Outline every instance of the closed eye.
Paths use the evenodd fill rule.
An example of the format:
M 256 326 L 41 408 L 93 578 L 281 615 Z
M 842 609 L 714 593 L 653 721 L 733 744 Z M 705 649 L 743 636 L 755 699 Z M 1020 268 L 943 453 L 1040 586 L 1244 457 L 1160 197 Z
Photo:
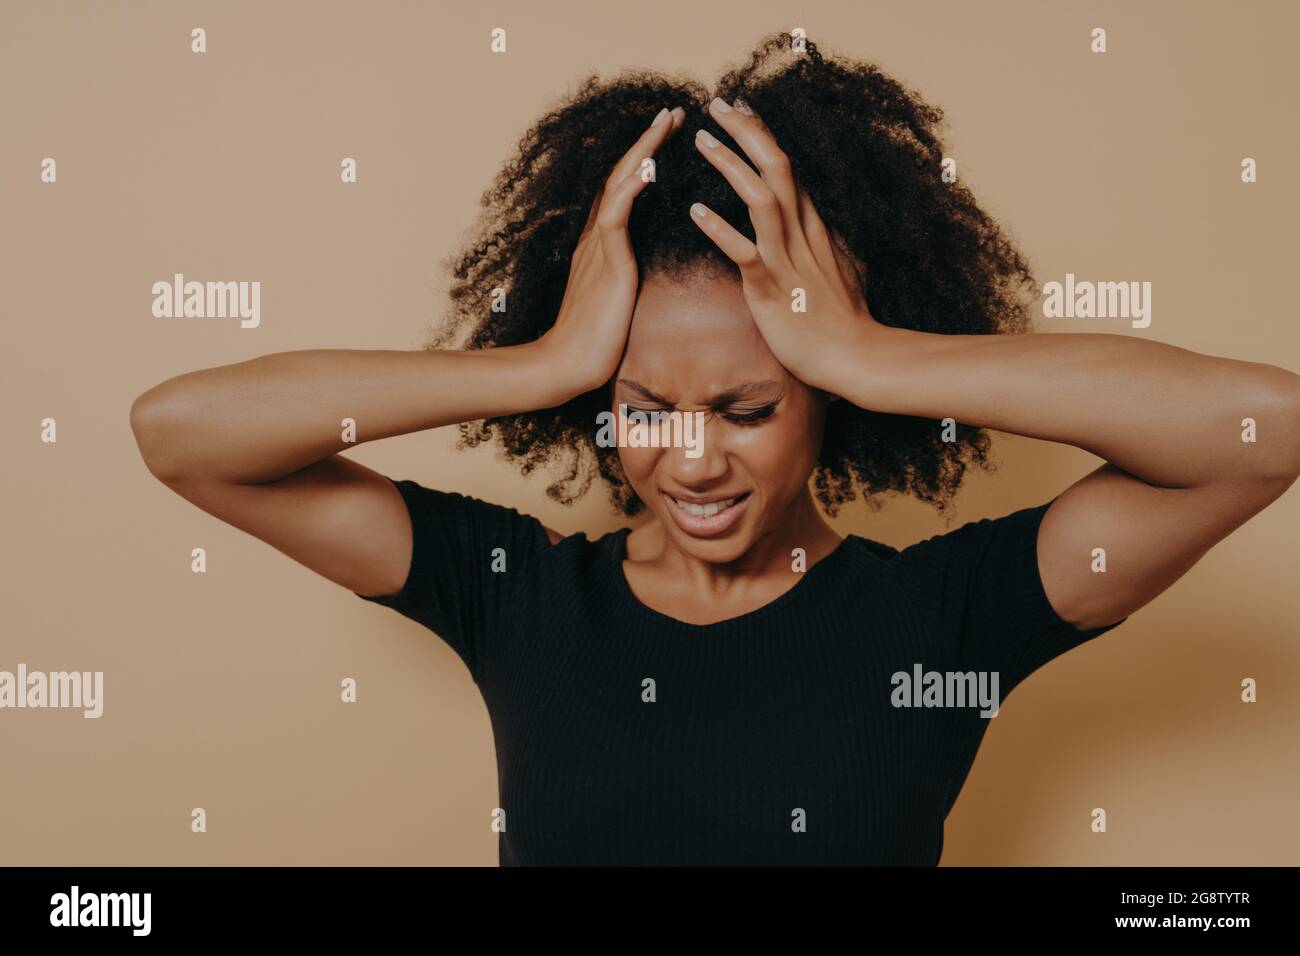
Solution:
M 722 415 L 727 421 L 738 424 L 751 424 L 756 423 L 771 416 L 775 410 L 775 404 L 770 404 L 760 408 L 745 412 L 723 411 Z
M 755 424 L 771 416 L 775 412 L 776 402 L 761 407 L 745 411 L 726 410 L 717 412 L 727 421 L 736 424 L 744 425 Z M 655 413 L 668 413 L 674 411 L 671 407 L 657 406 L 640 406 L 623 403 L 622 407 L 628 412 L 639 412 L 649 415 Z

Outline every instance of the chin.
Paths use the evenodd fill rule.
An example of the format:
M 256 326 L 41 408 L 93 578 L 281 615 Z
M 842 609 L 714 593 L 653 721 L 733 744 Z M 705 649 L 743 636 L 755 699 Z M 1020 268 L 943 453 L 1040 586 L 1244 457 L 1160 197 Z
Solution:
M 674 528 L 672 534 L 682 550 L 700 560 L 713 564 L 727 564 L 738 560 L 751 548 L 752 542 L 751 536 L 730 536 L 726 539 L 702 541 L 683 534 Z

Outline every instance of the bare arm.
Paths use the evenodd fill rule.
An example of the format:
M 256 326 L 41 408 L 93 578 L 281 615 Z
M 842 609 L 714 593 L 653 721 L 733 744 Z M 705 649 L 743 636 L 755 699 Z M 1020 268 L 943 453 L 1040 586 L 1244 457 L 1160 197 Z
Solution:
M 180 475 L 244 484 L 274 482 L 359 443 L 464 421 L 549 407 L 569 397 L 546 367 L 544 350 L 535 345 L 476 351 L 303 350 L 273 354 L 234 364 L 196 371 L 167 380 L 142 394 L 132 407 L 132 422 L 146 462 L 160 479 Z M 355 421 L 355 443 L 344 441 L 343 421 Z
M 413 541 L 409 517 L 402 497 L 387 478 L 339 454 L 354 444 L 451 424 L 554 407 L 609 380 L 624 350 L 638 283 L 637 267 L 626 228 L 633 201 L 649 181 L 634 173 L 685 118 L 682 110 L 663 112 L 616 165 L 596 195 L 570 261 L 568 284 L 554 326 L 536 343 L 492 349 L 465 351 L 311 350 L 280 353 L 174 377 L 141 394 L 131 408 L 131 425 L 147 467 L 167 486 L 203 510 L 264 541 L 337 584 L 369 596 L 399 592 L 408 575 Z M 344 420 L 355 422 L 355 435 L 345 436 Z
M 1300 476 L 1300 377 L 1277 366 L 1209 356 L 1154 341 L 1103 333 L 1043 333 L 1014 336 L 942 335 L 868 325 L 867 347 L 851 355 L 860 362 L 854 373 L 841 375 L 840 393 L 860 406 L 882 411 L 956 421 L 1078 446 L 1108 461 L 1064 491 L 1046 513 L 1037 543 L 1044 588 L 1058 613 L 1082 628 L 1112 623 L 1140 608 L 1184 575 L 1207 551 L 1281 495 Z M 1105 548 L 1107 573 L 1093 571 L 1093 549 Z M 1253 423 L 1255 441 L 1243 441 L 1247 418 Z
M 203 510 L 255 536 L 335 582 L 359 593 L 394 593 L 405 582 L 411 545 L 409 521 L 401 497 L 385 477 L 338 454 L 354 444 L 458 422 L 553 406 L 567 399 L 543 347 L 535 345 L 471 352 L 309 350 L 274 354 L 235 364 L 197 371 L 165 381 L 139 396 L 131 409 L 131 423 L 146 465 L 164 484 Z M 344 419 L 355 420 L 355 443 L 344 441 Z

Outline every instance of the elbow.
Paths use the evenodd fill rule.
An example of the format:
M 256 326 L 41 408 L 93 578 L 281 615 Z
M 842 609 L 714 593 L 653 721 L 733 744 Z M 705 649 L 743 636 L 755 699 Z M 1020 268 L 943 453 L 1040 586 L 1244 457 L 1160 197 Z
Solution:
M 1291 484 L 1300 476 L 1300 376 L 1284 369 L 1275 368 L 1265 389 L 1262 405 L 1263 413 L 1256 420 L 1259 432 L 1255 437 L 1254 447 L 1260 452 L 1256 474 L 1268 480 Z
M 181 400 L 175 393 L 165 387 L 165 383 L 143 393 L 134 400 L 130 409 L 130 423 L 141 457 L 149 471 L 165 484 L 179 473 L 177 436 L 182 409 Z

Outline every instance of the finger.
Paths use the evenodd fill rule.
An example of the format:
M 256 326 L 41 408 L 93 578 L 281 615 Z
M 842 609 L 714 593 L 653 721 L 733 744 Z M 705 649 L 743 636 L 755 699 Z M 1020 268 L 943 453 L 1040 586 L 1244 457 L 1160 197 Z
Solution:
M 593 199 L 583 231 L 584 236 L 593 227 L 605 197 L 613 186 L 623 181 L 629 173 L 639 171 L 645 158 L 651 157 L 668 137 L 685 123 L 685 111 L 680 106 L 670 110 L 662 111 L 632 146 L 615 165 Z
M 598 233 L 603 250 L 615 261 L 629 262 L 633 254 L 627 226 L 635 197 L 645 188 L 649 180 L 638 173 L 628 175 L 606 192 L 594 221 L 594 226 Z
M 838 260 L 828 231 L 809 196 L 802 187 L 798 187 L 798 199 L 801 225 L 811 251 L 824 272 L 838 267 Z
M 769 267 L 775 270 L 785 282 L 797 273 L 786 246 L 786 228 L 779 202 L 770 188 L 736 153 L 701 128 L 696 134 L 696 147 L 725 178 L 748 208 L 755 228 L 758 248 Z
M 644 159 L 652 156 L 667 138 L 684 124 L 685 112 L 682 107 L 676 107 L 671 110 L 662 110 L 633 145 L 615 165 L 598 191 L 593 201 L 583 230 L 584 234 L 592 228 L 599 213 L 604 197 L 612 185 L 617 185 L 631 173 L 640 169 Z
M 848 288 L 854 290 L 864 301 L 867 293 L 867 265 L 850 251 L 842 238 L 835 235 L 832 239 L 832 244 L 840 271 Z
M 827 232 L 827 240 L 831 246 L 831 253 L 835 258 L 835 264 L 844 280 L 844 285 L 865 299 L 867 294 L 867 264 L 857 256 L 841 234 Z
M 581 238 L 587 235 L 593 227 L 602 203 L 605 191 L 605 186 L 603 183 L 598 189 L 596 194 L 590 206 L 587 218 L 579 238 Z
M 716 96 L 709 104 L 710 115 L 729 133 L 761 173 L 763 179 L 778 200 L 791 249 L 792 257 L 807 249 L 807 243 L 798 228 L 800 222 L 797 186 L 788 155 L 782 150 L 765 122 L 740 100 L 741 108 L 734 108 Z
M 615 165 L 606 181 L 607 186 L 619 183 L 628 175 L 640 170 L 645 159 L 651 157 L 668 137 L 684 122 L 684 111 L 679 107 L 672 110 L 663 109 L 633 145 Z M 674 114 L 680 112 L 681 118 L 677 119 Z
M 741 271 L 742 279 L 750 288 L 769 294 L 776 290 L 776 284 L 757 246 L 718 215 L 702 203 L 693 203 L 690 211 L 692 220 Z

